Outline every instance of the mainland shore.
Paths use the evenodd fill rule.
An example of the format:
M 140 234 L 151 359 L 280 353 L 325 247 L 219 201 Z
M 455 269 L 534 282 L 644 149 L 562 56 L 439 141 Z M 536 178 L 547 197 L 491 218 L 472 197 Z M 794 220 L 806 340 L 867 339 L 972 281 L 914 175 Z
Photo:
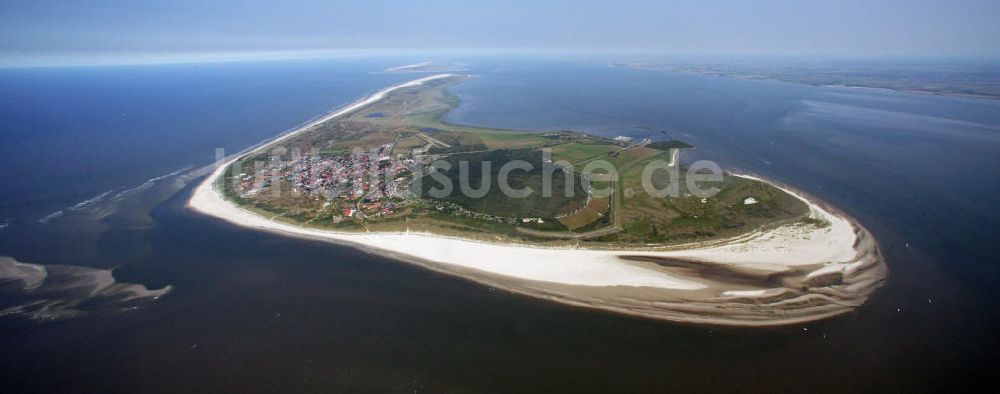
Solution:
M 225 198 L 215 184 L 237 157 L 220 164 L 194 191 L 188 203 L 190 209 L 237 225 L 283 235 L 339 243 L 509 291 L 568 304 L 671 321 L 728 326 L 773 326 L 807 322 L 847 313 L 862 305 L 883 282 L 888 272 L 874 237 L 855 220 L 813 198 L 784 186 L 777 186 L 808 204 L 812 223 L 796 223 L 761 229 L 735 238 L 667 247 L 638 247 L 634 249 L 589 249 L 486 242 L 419 232 L 341 232 L 304 227 L 274 220 L 243 209 Z M 263 148 L 380 100 L 393 90 L 420 85 L 452 74 L 438 74 L 389 87 L 283 135 L 257 149 Z M 736 175 L 759 180 L 750 175 Z

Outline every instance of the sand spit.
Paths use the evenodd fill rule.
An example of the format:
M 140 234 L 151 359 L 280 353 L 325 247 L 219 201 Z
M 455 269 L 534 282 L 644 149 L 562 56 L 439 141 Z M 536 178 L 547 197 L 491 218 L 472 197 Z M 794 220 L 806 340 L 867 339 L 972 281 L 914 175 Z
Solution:
M 885 279 L 887 271 L 877 244 L 868 231 L 848 216 L 788 188 L 783 188 L 807 203 L 817 224 L 797 223 L 760 230 L 731 239 L 679 246 L 604 250 L 484 242 L 425 233 L 401 232 L 352 233 L 322 230 L 278 222 L 242 209 L 226 199 L 213 186 L 233 159 L 221 165 L 196 188 L 187 205 L 193 210 L 238 225 L 285 235 L 344 244 L 506 290 L 568 304 L 679 322 L 739 326 L 773 326 L 811 321 L 847 313 L 862 305 Z M 276 139 L 273 143 L 374 102 L 394 90 L 451 75 L 439 74 L 390 87 Z
M 398 71 L 406 71 L 428 66 L 434 63 L 433 61 L 426 61 L 418 63 L 392 67 L 385 70 L 389 72 Z

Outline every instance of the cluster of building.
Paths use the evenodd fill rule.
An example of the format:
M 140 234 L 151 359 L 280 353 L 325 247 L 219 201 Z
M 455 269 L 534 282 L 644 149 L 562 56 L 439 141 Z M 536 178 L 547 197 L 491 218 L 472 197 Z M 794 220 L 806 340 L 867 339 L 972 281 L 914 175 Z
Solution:
M 393 154 L 394 144 L 390 143 L 364 151 L 338 155 L 274 155 L 267 161 L 256 162 L 254 174 L 242 173 L 233 176 L 242 197 L 281 197 L 281 193 L 286 189 L 297 195 L 309 195 L 325 199 L 323 210 L 332 210 L 333 220 L 338 222 L 348 218 L 365 218 L 391 216 L 397 211 L 420 200 L 411 198 L 409 177 L 401 175 L 428 164 L 428 158 L 419 156 Z M 526 223 L 544 224 L 543 218 L 520 218 L 499 216 L 473 211 L 451 202 L 437 201 L 429 204 L 425 202 L 416 204 L 444 213 L 507 224 Z
M 400 184 L 405 179 L 397 175 L 405 172 L 417 164 L 413 158 L 392 154 L 394 144 L 387 144 L 364 151 L 333 156 L 311 155 L 285 158 L 278 156 L 273 157 L 253 174 L 241 173 L 235 177 L 244 196 L 255 196 L 266 192 L 279 193 L 271 189 L 275 181 L 280 180 L 289 184 L 293 193 L 301 193 L 323 197 L 330 203 L 339 199 L 350 203 L 348 208 L 344 210 L 345 216 L 353 216 L 359 210 L 367 214 L 386 215 L 391 214 L 395 204 L 385 201 L 394 198 L 404 198 L 407 192 Z

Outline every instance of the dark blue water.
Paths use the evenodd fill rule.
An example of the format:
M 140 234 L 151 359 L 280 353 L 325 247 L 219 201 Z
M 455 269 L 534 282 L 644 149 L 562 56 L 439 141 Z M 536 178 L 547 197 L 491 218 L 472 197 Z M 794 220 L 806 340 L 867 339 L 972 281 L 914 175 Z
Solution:
M 216 147 L 232 154 L 382 87 L 410 79 L 413 75 L 376 73 L 401 59 L 384 58 L 356 60 L 312 60 L 142 66 L 24 69 L 0 70 L 0 177 L 0 223 L 9 223 L 0 236 L 27 232 L 30 236 L 0 243 L 7 254 L 24 253 L 43 260 L 65 260 L 68 248 L 51 248 L 53 238 L 63 238 L 59 234 L 37 237 L 66 221 L 74 206 L 87 209 L 160 176 L 213 163 Z
M 339 391 L 364 388 L 385 391 L 449 391 L 574 390 L 578 391 L 805 390 L 938 390 L 985 382 L 998 371 L 996 235 L 1000 211 L 993 201 L 1000 190 L 1000 102 L 858 89 L 817 88 L 765 81 L 746 81 L 533 59 L 462 59 L 476 77 L 455 89 L 464 104 L 448 117 L 453 122 L 537 130 L 572 129 L 600 134 L 680 138 L 697 146 L 686 159 L 709 158 L 728 168 L 754 172 L 800 187 L 859 218 L 880 240 L 892 271 L 888 283 L 865 308 L 850 316 L 802 327 L 762 330 L 722 330 L 645 320 L 568 307 L 504 293 L 342 247 L 257 233 L 197 215 L 184 208 L 196 175 L 184 171 L 142 187 L 149 179 L 210 163 L 216 147 L 239 150 L 376 89 L 419 75 L 369 73 L 425 59 L 370 59 L 0 71 L 0 178 L 0 211 L 9 225 L 0 230 L 0 253 L 25 262 L 113 268 L 118 281 L 174 290 L 158 300 L 126 303 L 96 298 L 76 306 L 85 316 L 43 323 L 21 313 L 0 317 L 0 380 L 15 391 Z M 74 210 L 73 206 L 109 191 L 109 195 Z M 40 219 L 60 209 L 64 214 L 39 224 Z

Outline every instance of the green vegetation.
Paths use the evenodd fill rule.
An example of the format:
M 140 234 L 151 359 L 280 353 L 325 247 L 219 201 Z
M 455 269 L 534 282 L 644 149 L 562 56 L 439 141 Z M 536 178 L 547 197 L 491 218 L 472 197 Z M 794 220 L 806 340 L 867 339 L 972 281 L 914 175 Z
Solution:
M 432 197 L 432 189 L 437 189 L 443 186 L 429 175 L 425 175 L 419 183 L 421 188 L 420 195 L 427 198 L 455 203 L 467 209 L 493 216 L 521 218 L 550 218 L 582 208 L 586 202 L 587 194 L 578 175 L 568 174 L 560 169 L 553 168 L 551 187 L 551 197 L 543 197 L 543 175 L 544 170 L 540 152 L 534 149 L 526 149 L 512 150 L 503 149 L 483 152 L 451 155 L 444 160 L 451 165 L 447 171 L 439 171 L 446 176 L 451 184 L 452 192 L 446 197 L 439 199 Z M 507 177 L 507 185 L 516 190 L 532 190 L 531 194 L 524 198 L 511 198 L 504 194 L 500 185 L 499 173 L 502 165 L 515 160 L 525 161 L 533 168 L 529 171 L 519 170 L 510 171 Z M 489 187 L 485 195 L 478 197 L 471 197 L 462 192 L 459 179 L 461 162 L 466 162 L 468 170 L 468 188 L 477 190 L 483 187 L 484 164 L 488 175 Z M 567 178 L 572 178 L 573 189 L 570 198 L 566 196 Z
M 673 181 L 681 185 L 677 196 L 657 197 L 645 192 L 641 180 L 644 168 L 655 160 L 670 162 L 670 150 L 692 148 L 679 140 L 656 142 L 644 146 L 566 131 L 539 133 L 454 125 L 442 122 L 441 117 L 460 103 L 446 88 L 464 80 L 457 76 L 395 91 L 380 101 L 341 118 L 331 120 L 241 160 L 239 174 L 229 167 L 224 178 L 242 183 L 227 182 L 222 186 L 226 197 L 257 213 L 294 224 L 348 231 L 422 231 L 487 240 L 507 239 L 550 244 L 668 244 L 742 234 L 762 226 L 806 220 L 807 205 L 781 190 L 757 181 L 725 175 L 718 194 L 704 199 L 691 194 L 686 188 L 685 168 L 679 169 L 676 181 L 668 170 L 655 170 L 652 184 L 663 189 Z M 514 159 L 530 163 L 533 169 L 511 171 L 507 182 L 512 189 L 532 188 L 533 193 L 525 198 L 509 198 L 498 185 L 499 168 Z M 462 193 L 459 178 L 461 162 L 468 162 L 470 189 L 482 188 L 483 162 L 489 162 L 490 190 L 477 199 Z M 601 159 L 614 166 L 618 174 L 597 172 L 588 178 L 579 174 L 584 167 Z M 405 166 L 413 166 L 385 176 L 393 185 L 380 185 L 368 178 L 371 170 L 381 176 L 390 167 Z M 544 167 L 554 168 L 549 198 L 542 194 Z M 595 189 L 611 188 L 614 192 L 608 197 L 590 196 L 584 186 L 588 180 Z M 430 192 L 442 186 L 441 179 L 451 184 L 452 193 L 439 199 Z M 302 178 L 318 175 L 329 181 L 322 188 Z M 450 168 L 435 167 L 438 179 L 428 174 L 434 161 L 448 163 Z M 261 171 L 271 176 L 265 183 L 251 176 Z M 571 196 L 566 197 L 566 178 L 573 179 Z M 279 153 L 277 163 L 267 155 L 270 151 Z M 300 159 L 315 152 L 317 159 Z M 568 163 L 567 172 L 557 166 Z
M 682 141 L 676 140 L 670 140 L 668 141 L 657 141 L 646 145 L 646 147 L 665 151 L 671 149 L 689 149 L 694 147 L 689 144 Z
M 555 161 L 563 160 L 573 164 L 581 162 L 585 160 L 595 158 L 612 154 L 622 149 L 620 146 L 611 144 L 588 142 L 583 143 L 578 142 L 556 145 L 551 148 L 552 158 Z

